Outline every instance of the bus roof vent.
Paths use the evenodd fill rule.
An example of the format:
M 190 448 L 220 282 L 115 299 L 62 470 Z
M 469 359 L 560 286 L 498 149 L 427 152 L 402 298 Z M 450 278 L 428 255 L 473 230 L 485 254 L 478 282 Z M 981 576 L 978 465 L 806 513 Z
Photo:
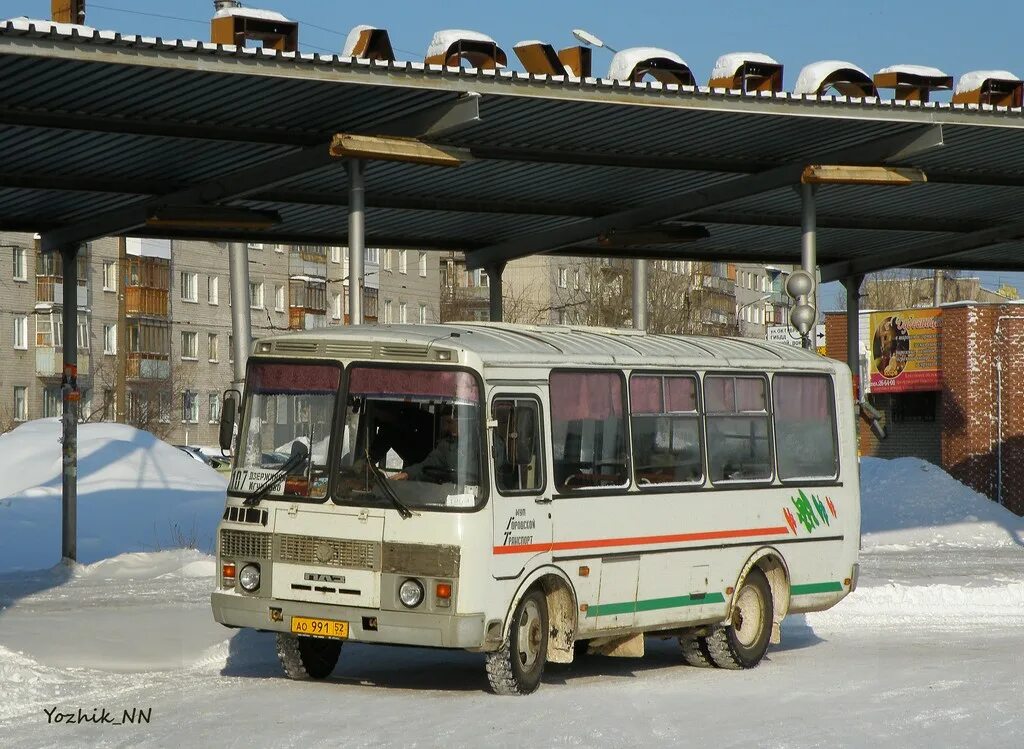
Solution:
M 283 340 L 275 342 L 274 351 L 280 353 L 313 354 L 317 353 L 317 343 L 312 341 L 292 340 Z
M 346 342 L 333 342 L 325 343 L 324 350 L 325 355 L 348 359 L 357 358 L 373 358 L 373 344 L 368 342 L 344 341 Z
M 722 55 L 716 62 L 709 83 L 709 88 L 720 88 L 740 90 L 744 92 L 781 92 L 783 82 L 783 66 L 768 55 L 754 52 L 739 52 Z
M 406 344 L 393 343 L 389 344 L 381 344 L 379 350 L 380 356 L 387 358 L 418 360 L 426 360 L 428 357 L 428 350 L 426 346 L 415 344 Z
M 923 66 L 902 64 L 887 67 L 880 70 L 874 75 L 874 83 L 877 89 L 894 89 L 896 100 L 927 102 L 932 91 L 953 89 L 953 78 L 937 68 Z
M 956 104 L 986 104 L 1016 108 L 1022 107 L 1022 94 L 1024 94 L 1024 83 L 1013 73 L 1003 70 L 981 70 L 966 73 L 961 76 L 956 86 L 952 101 Z

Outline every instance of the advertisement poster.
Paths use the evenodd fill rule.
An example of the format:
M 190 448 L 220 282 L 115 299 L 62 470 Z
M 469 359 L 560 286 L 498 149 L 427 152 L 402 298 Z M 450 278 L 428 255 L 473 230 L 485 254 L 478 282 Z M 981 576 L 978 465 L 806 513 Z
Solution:
M 941 375 L 939 358 L 941 327 L 941 312 L 936 309 L 922 309 L 870 313 L 870 335 L 870 391 L 877 393 L 891 393 L 941 390 Z

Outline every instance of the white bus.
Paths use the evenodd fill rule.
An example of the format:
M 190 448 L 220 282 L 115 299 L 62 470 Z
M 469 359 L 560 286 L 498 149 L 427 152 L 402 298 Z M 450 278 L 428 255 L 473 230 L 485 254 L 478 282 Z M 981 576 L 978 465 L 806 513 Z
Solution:
M 456 648 L 485 653 L 488 682 L 498 694 L 526 694 L 538 688 L 546 662 L 567 663 L 583 650 L 614 656 L 642 656 L 645 635 L 679 638 L 682 661 L 699 667 L 750 668 L 760 662 L 786 614 L 828 609 L 857 587 L 860 524 L 858 471 L 851 375 L 846 365 L 793 347 L 756 340 L 649 335 L 632 330 L 471 324 L 338 327 L 276 336 L 257 341 L 250 359 L 226 506 L 218 532 L 218 587 L 212 595 L 213 616 L 224 625 L 276 632 L 280 663 L 292 679 L 329 676 L 346 641 Z M 235 409 L 227 407 L 221 434 L 231 435 Z

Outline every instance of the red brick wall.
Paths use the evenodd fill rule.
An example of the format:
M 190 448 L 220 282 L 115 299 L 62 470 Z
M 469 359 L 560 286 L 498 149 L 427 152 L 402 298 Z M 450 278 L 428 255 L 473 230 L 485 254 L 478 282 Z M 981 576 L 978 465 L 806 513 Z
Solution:
M 930 431 L 941 433 L 941 466 L 957 479 L 994 500 L 998 499 L 1015 513 L 1024 515 L 1024 307 L 1017 305 L 987 305 L 965 304 L 943 308 L 940 359 L 942 369 L 941 420 Z M 914 455 L 926 458 L 932 448 L 928 424 L 893 424 L 890 439 L 880 445 L 862 421 L 860 432 L 862 454 L 879 456 Z M 826 316 L 828 356 L 846 361 L 845 313 Z M 871 401 L 891 418 L 890 401 L 876 396 Z M 997 377 L 997 362 L 1001 367 L 1001 378 Z

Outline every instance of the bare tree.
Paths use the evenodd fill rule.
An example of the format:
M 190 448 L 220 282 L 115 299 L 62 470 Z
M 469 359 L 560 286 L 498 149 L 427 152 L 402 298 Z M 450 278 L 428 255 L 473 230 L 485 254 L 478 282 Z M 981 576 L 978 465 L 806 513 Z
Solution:
M 142 378 L 130 380 L 127 385 L 127 407 L 125 411 L 125 424 L 149 432 L 164 440 L 170 436 L 176 414 L 182 414 L 186 397 L 199 397 L 192 389 L 194 385 L 188 366 L 168 362 L 168 375 L 162 378 Z M 82 414 L 83 423 L 115 420 L 117 380 L 116 359 L 109 357 L 93 357 L 92 364 L 93 407 L 90 414 Z
M 867 275 L 861 287 L 861 308 L 883 310 L 934 306 L 935 291 L 935 271 L 929 269 L 903 268 L 886 270 Z M 976 299 L 980 285 L 977 279 L 961 278 L 958 271 L 943 271 L 944 281 L 942 287 L 942 302 L 951 302 Z M 835 308 L 846 310 L 846 293 L 844 289 L 838 293 L 835 300 Z

